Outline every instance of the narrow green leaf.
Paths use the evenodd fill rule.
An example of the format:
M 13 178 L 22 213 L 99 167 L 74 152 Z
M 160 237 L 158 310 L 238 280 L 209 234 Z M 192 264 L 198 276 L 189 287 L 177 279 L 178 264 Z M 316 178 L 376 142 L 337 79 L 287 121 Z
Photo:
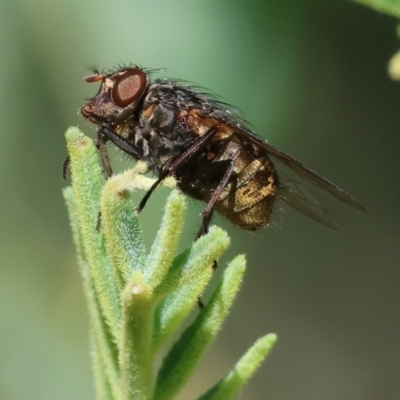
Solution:
M 121 291 L 127 282 L 131 279 L 133 271 L 143 271 L 145 265 L 146 251 L 135 207 L 131 199 L 125 183 L 124 174 L 108 179 L 102 192 L 101 201 L 101 205 L 102 225 L 106 239 L 106 245 L 112 261 Z
M 155 315 L 154 332 L 154 349 L 159 349 L 166 340 L 175 332 L 197 302 L 199 297 L 203 292 L 212 275 L 212 264 L 216 260 L 224 253 L 229 244 L 229 238 L 226 233 L 219 228 L 215 227 L 211 227 L 210 232 L 196 241 L 191 248 L 176 257 L 168 273 L 165 277 L 160 286 L 156 288 L 156 296 L 165 299 L 158 307 Z
M 186 383 L 201 359 L 204 353 L 214 339 L 227 315 L 238 292 L 245 270 L 245 260 L 244 256 L 237 256 L 229 265 L 224 272 L 219 283 L 212 296 L 209 302 L 191 325 L 185 330 L 164 359 L 157 377 L 154 399 L 158 400 L 164 400 L 173 399 Z
M 95 371 L 100 368 L 103 370 L 101 375 L 106 378 L 114 399 L 121 399 L 121 392 L 119 375 L 118 356 L 118 351 L 110 330 L 100 310 L 99 302 L 97 301 L 95 292 L 93 288 L 90 284 L 89 268 L 84 269 L 83 281 L 88 283 L 83 285 L 88 305 L 90 316 L 90 322 L 93 340 L 92 351 L 93 362 Z M 100 387 L 103 385 L 99 382 L 96 382 L 96 387 Z M 100 362 L 101 367 L 97 366 L 98 362 Z
M 72 234 L 74 244 L 77 251 L 77 255 L 78 263 L 81 269 L 83 268 L 83 265 L 87 266 L 87 257 L 84 251 L 84 247 L 82 243 L 80 231 L 79 226 L 79 217 L 78 212 L 76 206 L 76 202 L 74 193 L 73 188 L 70 186 L 63 189 L 63 196 L 67 206 L 70 223 Z
M 170 267 L 175 256 L 183 226 L 183 218 L 186 205 L 184 196 L 175 189 L 169 196 L 167 202 L 161 225 L 152 246 L 146 261 L 146 268 L 145 275 L 148 283 L 154 288 L 158 286 Z
M 112 390 L 108 379 L 105 373 L 105 369 L 98 351 L 97 350 L 97 345 L 94 338 L 92 336 L 92 357 L 95 380 L 96 400 L 117 400 L 112 394 Z
M 175 261 L 165 277 L 156 290 L 156 295 L 163 297 L 180 288 L 184 285 L 188 283 L 201 274 L 204 269 L 212 265 L 214 261 L 218 259 L 229 246 L 230 240 L 226 232 L 216 226 L 212 226 L 208 234 L 203 236 L 198 239 L 183 257 L 187 259 L 182 268 L 182 260 L 176 263 Z
M 154 338 L 153 345 L 154 351 L 159 350 L 178 329 L 193 308 L 198 304 L 198 300 L 204 291 L 207 285 L 211 279 L 214 271 L 210 265 L 204 269 L 202 274 L 197 275 L 193 280 L 171 294 L 157 307 L 154 321 Z
M 154 355 L 152 351 L 152 333 L 154 306 L 151 287 L 145 281 L 143 274 L 137 271 L 133 273 L 132 280 L 127 285 L 122 294 L 123 314 L 123 335 L 121 345 L 120 359 L 121 373 L 121 383 L 123 395 L 123 399 L 150 400 L 153 389 L 153 361 Z
M 120 390 L 118 370 L 118 361 L 117 350 L 110 335 L 104 318 L 101 313 L 99 304 L 97 300 L 90 273 L 90 268 L 85 255 L 79 228 L 78 217 L 74 193 L 72 187 L 68 187 L 62 191 L 67 205 L 75 244 L 78 251 L 78 261 L 83 282 L 83 286 L 88 306 L 92 336 L 92 351 L 93 367 L 95 374 L 98 397 L 102 398 L 106 396 L 109 390 L 112 395 L 111 399 L 120 399 Z M 97 379 L 106 380 L 106 382 L 99 382 Z
M 114 338 L 118 341 L 120 334 L 121 308 L 115 274 L 105 247 L 103 234 L 96 230 L 100 208 L 100 193 L 104 181 L 102 172 L 98 164 L 97 152 L 91 140 L 83 135 L 77 128 L 71 126 L 66 133 L 67 146 L 70 154 L 72 183 L 76 202 L 76 208 L 79 215 L 79 220 L 81 239 L 86 256 L 90 266 L 90 275 L 103 313 Z
M 234 398 L 253 375 L 267 356 L 275 343 L 277 339 L 276 334 L 269 334 L 256 341 L 256 342 L 245 354 L 239 361 L 231 372 L 223 379 L 201 396 L 198 400 L 229 400 Z

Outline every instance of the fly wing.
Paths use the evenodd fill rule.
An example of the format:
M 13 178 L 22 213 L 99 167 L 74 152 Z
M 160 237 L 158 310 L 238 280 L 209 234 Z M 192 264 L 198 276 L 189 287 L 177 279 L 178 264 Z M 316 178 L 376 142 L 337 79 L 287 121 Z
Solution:
M 242 126 L 237 126 L 236 129 L 252 143 L 256 151 L 264 150 L 271 157 L 273 161 L 277 160 L 291 170 L 296 175 L 303 180 L 313 184 L 319 189 L 322 189 L 343 203 L 357 211 L 365 213 L 365 209 L 356 199 L 334 184 L 314 171 L 310 169 L 292 157 L 272 146 L 250 130 L 247 129 Z
M 307 189 L 307 184 L 301 176 L 295 174 L 285 165 L 280 162 L 280 160 L 272 156 L 271 159 L 273 162 L 277 172 L 279 183 L 278 197 L 295 209 L 305 215 L 321 224 L 333 230 L 339 230 L 339 226 L 337 222 L 318 198 L 313 195 L 311 191 Z
M 253 134 L 251 138 L 252 142 L 257 144 L 265 149 L 272 158 L 278 160 L 285 165 L 297 175 L 305 181 L 309 182 L 318 187 L 318 189 L 322 189 L 343 203 L 357 211 L 365 213 L 365 209 L 356 199 L 334 184 L 314 171 L 310 169 L 290 156 L 275 148 Z M 254 140 L 256 137 L 257 141 Z
M 273 147 L 252 131 L 245 126 L 246 122 L 237 114 L 231 111 L 227 105 L 213 99 L 190 88 L 185 88 L 197 102 L 193 103 L 202 105 L 196 109 L 196 115 L 203 121 L 208 120 L 211 125 L 218 126 L 223 138 L 236 137 L 244 144 L 251 145 L 255 154 L 264 155 L 270 158 L 276 168 L 279 184 L 280 197 L 288 204 L 303 214 L 332 229 L 337 230 L 339 226 L 320 201 L 308 188 L 316 188 L 320 192 L 327 194 L 359 212 L 365 212 L 364 208 L 356 199 L 328 180 L 285 153 Z
M 233 134 L 239 136 L 244 142 L 251 143 L 256 154 L 264 154 L 268 156 L 273 163 L 276 170 L 279 182 L 279 197 L 292 207 L 307 216 L 327 227 L 334 230 L 339 230 L 339 226 L 327 209 L 320 200 L 321 196 L 318 196 L 318 191 L 336 199 L 357 211 L 365 213 L 365 209 L 356 199 L 328 180 L 285 153 L 277 149 L 269 144 L 253 132 L 245 127 L 239 122 L 232 122 L 224 118 L 223 122 L 229 126 L 234 130 Z M 318 189 L 312 192 L 311 188 Z
M 339 230 L 339 225 L 331 215 L 326 207 L 320 201 L 319 197 L 314 196 L 310 189 L 313 187 L 334 198 L 357 211 L 365 213 L 365 209 L 356 199 L 328 180 L 288 155 L 282 152 L 261 139 L 252 132 L 246 131 L 246 136 L 252 143 L 266 152 L 275 166 L 279 181 L 279 195 L 285 202 L 298 211 L 325 226 L 334 230 Z

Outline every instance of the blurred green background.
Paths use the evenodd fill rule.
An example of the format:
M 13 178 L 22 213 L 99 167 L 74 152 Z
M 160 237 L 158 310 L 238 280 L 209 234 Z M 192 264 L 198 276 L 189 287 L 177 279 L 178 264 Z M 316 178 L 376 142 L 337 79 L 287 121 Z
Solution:
M 350 2 L 321 0 L 229 1 L 98 1 L 4 0 L 0 1 L 0 133 L 0 220 L 1 224 L 0 311 L 0 398 L 5 400 L 94 399 L 89 352 L 86 309 L 62 195 L 61 165 L 66 154 L 63 132 L 72 124 L 93 135 L 94 129 L 76 113 L 86 98 L 94 94 L 97 86 L 84 84 L 81 78 L 89 73 L 87 65 L 110 68 L 121 62 L 131 62 L 152 68 L 166 68 L 164 75 L 193 81 L 222 96 L 226 101 L 238 107 L 263 137 L 353 194 L 369 212 L 362 216 L 336 203 L 331 206 L 343 226 L 341 233 L 332 232 L 286 207 L 276 211 L 273 226 L 254 234 L 242 231 L 218 217 L 215 221 L 231 233 L 232 245 L 220 268 L 235 254 L 246 252 L 249 266 L 243 290 L 223 330 L 182 399 L 192 399 L 224 375 L 254 340 L 266 332 L 277 332 L 279 340 L 269 359 L 242 393 L 241 399 L 356 399 L 400 399 L 399 282 L 400 237 L 399 130 L 400 85 L 389 80 L 386 63 L 400 45 L 395 33 L 397 21 Z M 156 231 L 167 189 L 160 189 L 140 216 L 148 245 Z M 198 227 L 202 204 L 190 201 L 184 246 L 189 244 Z M 130 165 L 120 153 L 115 153 L 114 165 L 117 170 Z

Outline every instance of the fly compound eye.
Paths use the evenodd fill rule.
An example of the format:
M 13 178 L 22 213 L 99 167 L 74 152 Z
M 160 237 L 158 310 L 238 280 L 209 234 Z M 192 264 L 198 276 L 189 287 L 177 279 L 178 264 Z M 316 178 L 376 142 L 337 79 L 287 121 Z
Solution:
M 138 69 L 130 69 L 126 71 L 126 72 L 115 78 L 115 83 L 111 93 L 112 99 L 115 104 L 120 107 L 125 107 L 133 102 L 141 96 L 146 85 L 146 74 L 142 70 Z

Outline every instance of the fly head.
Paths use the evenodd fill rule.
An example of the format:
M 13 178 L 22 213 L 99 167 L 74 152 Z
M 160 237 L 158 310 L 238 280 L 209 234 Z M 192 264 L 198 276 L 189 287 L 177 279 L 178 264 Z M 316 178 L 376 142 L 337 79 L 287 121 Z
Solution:
M 102 82 L 97 94 L 86 103 L 81 109 L 81 113 L 86 119 L 95 124 L 106 124 L 117 125 L 122 123 L 132 116 L 139 104 L 148 86 L 147 74 L 142 69 L 138 68 L 125 67 L 107 74 L 96 73 L 84 78 L 87 83 Z

